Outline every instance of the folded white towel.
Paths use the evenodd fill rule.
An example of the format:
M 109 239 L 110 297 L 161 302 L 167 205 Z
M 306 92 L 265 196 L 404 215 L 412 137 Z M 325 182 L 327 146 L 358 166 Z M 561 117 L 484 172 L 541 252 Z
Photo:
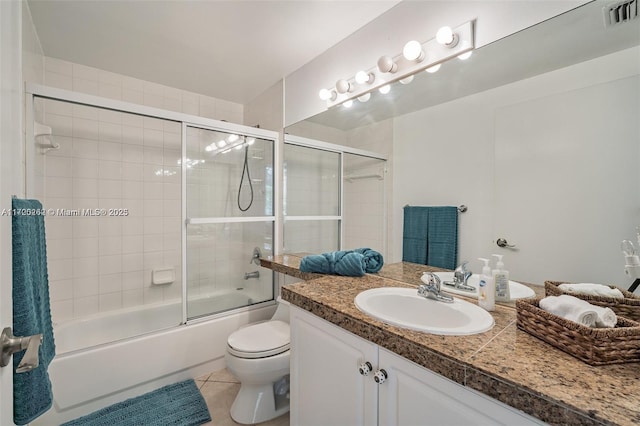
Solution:
M 611 309 L 594 305 L 584 300 L 568 295 L 562 295 L 558 296 L 548 296 L 541 300 L 539 306 L 546 311 L 578 323 L 591 327 L 614 327 L 617 323 L 617 316 Z
M 558 288 L 572 294 L 579 294 L 586 295 L 610 297 L 617 298 L 625 298 L 621 291 L 617 288 L 612 288 L 606 285 L 601 284 L 589 283 L 577 283 L 575 284 L 560 284 Z
M 607 307 L 603 307 L 592 305 L 591 306 L 595 308 L 598 315 L 596 322 L 596 327 L 607 328 L 612 328 L 616 326 L 617 322 L 617 316 L 613 310 Z
M 542 299 L 539 304 L 542 309 L 553 314 L 589 327 L 595 327 L 598 316 L 597 312 L 593 309 L 589 309 L 591 305 L 586 301 L 567 295 L 562 295 L 560 296 L 549 296 Z M 582 302 L 590 306 L 586 307 Z

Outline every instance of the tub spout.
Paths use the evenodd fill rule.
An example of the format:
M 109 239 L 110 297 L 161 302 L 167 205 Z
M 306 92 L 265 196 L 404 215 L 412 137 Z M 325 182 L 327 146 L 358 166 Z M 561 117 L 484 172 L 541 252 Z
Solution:
M 249 272 L 244 274 L 244 279 L 247 280 L 253 278 L 254 278 L 258 279 L 260 275 L 259 271 L 252 271 L 254 272 Z

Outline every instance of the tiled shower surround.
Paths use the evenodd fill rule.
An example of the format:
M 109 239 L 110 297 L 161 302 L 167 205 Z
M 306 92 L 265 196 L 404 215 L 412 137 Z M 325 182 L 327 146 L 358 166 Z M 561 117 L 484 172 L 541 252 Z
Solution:
M 181 185 L 180 180 L 181 130 L 180 123 L 51 100 L 36 99 L 35 116 L 52 128 L 54 141 L 61 148 L 44 153 L 36 148 L 34 166 L 43 165 L 45 171 L 35 170 L 32 175 L 39 182 L 32 182 L 33 196 L 42 200 L 46 209 L 62 209 L 46 217 L 47 244 L 53 320 L 58 322 L 106 311 L 179 299 L 181 295 Z M 242 123 L 242 105 L 212 98 L 52 58 L 45 58 L 45 85 L 174 111 Z M 173 283 L 159 286 L 151 284 L 152 269 L 174 268 L 176 279 Z M 77 210 L 80 215 L 83 209 L 113 209 L 114 216 L 69 216 Z

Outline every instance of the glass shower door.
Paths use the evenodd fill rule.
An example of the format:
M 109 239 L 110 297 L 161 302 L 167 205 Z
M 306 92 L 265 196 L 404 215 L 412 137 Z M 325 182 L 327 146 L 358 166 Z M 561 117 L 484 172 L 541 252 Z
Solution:
M 260 267 L 253 255 L 263 256 L 272 255 L 275 218 L 273 202 L 273 173 L 274 141 L 228 131 L 186 126 L 186 157 L 183 162 L 186 173 L 186 288 L 187 318 L 192 319 L 274 299 L 272 270 Z

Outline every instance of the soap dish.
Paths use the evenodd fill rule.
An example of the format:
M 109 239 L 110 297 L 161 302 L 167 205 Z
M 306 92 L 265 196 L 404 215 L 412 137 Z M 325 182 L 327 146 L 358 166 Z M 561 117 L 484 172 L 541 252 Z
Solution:
M 640 323 L 618 316 L 618 322 L 615 328 L 591 328 L 550 313 L 539 307 L 540 298 L 535 299 L 516 299 L 517 317 L 517 327 L 522 330 L 579 359 L 590 365 L 600 365 L 635 362 L 640 362 Z
M 565 294 L 570 295 L 585 300 L 594 305 L 611 308 L 616 314 L 634 321 L 640 321 L 640 298 L 627 290 L 619 289 L 625 297 L 622 299 L 609 297 L 585 295 L 565 292 L 557 286 L 565 282 L 553 281 L 545 281 L 545 294 L 548 296 L 557 296 Z M 613 288 L 615 286 L 609 286 Z

